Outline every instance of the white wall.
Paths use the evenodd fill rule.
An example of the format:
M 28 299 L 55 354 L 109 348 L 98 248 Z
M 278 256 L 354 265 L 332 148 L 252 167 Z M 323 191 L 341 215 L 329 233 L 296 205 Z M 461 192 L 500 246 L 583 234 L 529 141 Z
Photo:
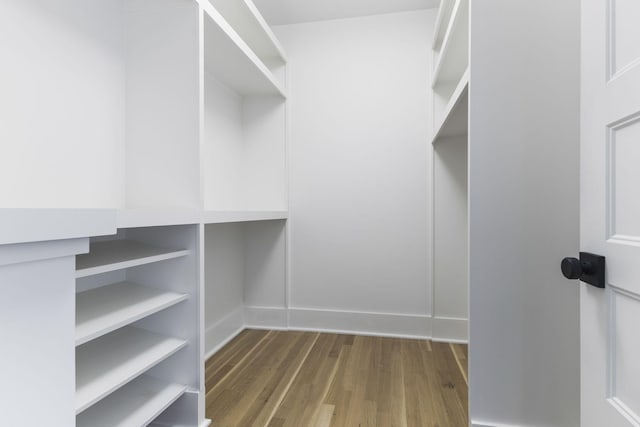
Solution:
M 0 75 L 0 207 L 115 207 L 124 205 L 125 68 L 123 34 L 115 30 L 123 27 L 122 2 L 110 1 L 72 2 L 68 1 L 54 2 L 42 0 L 27 1 L 10 0 L 0 2 L 0 49 L 3 58 Z
M 579 203 L 579 52 L 580 0 L 523 2 L 507 0 L 471 2 L 470 107 L 469 145 L 470 241 L 470 411 L 472 420 L 479 425 L 560 426 L 579 426 L 579 356 L 578 285 L 563 279 L 559 267 L 561 258 L 578 254 Z
M 431 118 L 430 72 L 432 68 L 430 49 L 436 10 L 429 10 L 275 27 L 275 31 L 288 53 L 288 85 L 290 93 L 290 223 L 291 279 L 290 288 L 291 326 L 354 330 L 415 335 L 430 335 L 431 276 L 429 222 L 430 154 Z

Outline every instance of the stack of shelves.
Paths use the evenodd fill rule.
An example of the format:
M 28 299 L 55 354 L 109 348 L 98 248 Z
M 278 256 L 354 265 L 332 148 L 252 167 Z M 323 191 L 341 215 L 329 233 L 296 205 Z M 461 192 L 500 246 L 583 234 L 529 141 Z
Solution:
M 442 0 L 437 19 L 433 45 L 435 64 L 432 83 L 434 94 L 434 132 L 433 143 L 444 138 L 463 135 L 467 133 L 468 122 L 469 46 L 469 0 Z
M 76 262 L 76 278 L 88 281 L 102 276 L 106 284 L 76 293 L 76 420 L 78 426 L 147 425 L 187 391 L 187 386 L 147 374 L 154 367 L 173 356 L 188 345 L 187 340 L 146 330 L 134 323 L 188 300 L 188 294 L 139 285 L 128 281 L 109 283 L 110 274 L 118 273 L 125 274 L 128 269 L 188 256 L 191 251 L 166 249 L 130 240 L 122 239 L 92 243 L 88 254 L 78 256 Z M 165 378 L 173 377 L 169 372 Z

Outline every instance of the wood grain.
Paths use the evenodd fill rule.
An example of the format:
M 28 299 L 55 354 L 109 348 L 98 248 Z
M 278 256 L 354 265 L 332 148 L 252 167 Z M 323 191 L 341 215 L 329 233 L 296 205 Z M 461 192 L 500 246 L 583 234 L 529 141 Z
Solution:
M 467 354 L 466 345 L 441 343 L 420 340 L 284 331 L 265 331 L 245 330 L 206 362 L 207 417 L 212 419 L 212 427 L 468 427 Z

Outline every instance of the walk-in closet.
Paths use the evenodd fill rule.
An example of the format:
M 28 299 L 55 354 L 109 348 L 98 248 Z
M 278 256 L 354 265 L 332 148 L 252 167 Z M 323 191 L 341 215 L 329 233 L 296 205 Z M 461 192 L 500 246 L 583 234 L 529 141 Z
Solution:
M 0 426 L 43 424 L 54 427 L 144 427 L 411 426 L 480 427 L 503 425 L 576 425 L 577 397 L 560 410 L 550 403 L 561 394 L 575 396 L 578 374 L 567 367 L 576 354 L 577 313 L 576 292 L 559 286 L 548 268 L 561 251 L 569 253 L 575 247 L 577 228 L 568 229 L 552 252 L 541 243 L 568 222 L 574 201 L 558 196 L 576 189 L 577 166 L 548 165 L 544 156 L 576 149 L 576 115 L 562 109 L 579 98 L 571 77 L 578 66 L 575 39 L 561 37 L 564 28 L 578 36 L 575 0 L 557 10 L 551 0 L 516 6 L 506 0 L 75 0 L 0 0 L 0 321 L 4 343 L 0 352 Z M 555 62 L 567 50 L 566 71 L 551 83 L 542 80 L 544 53 Z M 562 212 L 525 227 L 546 198 Z M 540 282 L 557 297 L 558 306 L 545 312 L 548 302 L 531 284 Z M 554 145 L 555 137 L 528 149 L 552 125 L 568 145 Z M 541 351 L 550 328 L 557 357 Z M 527 19 L 540 19 L 552 12 L 557 20 L 527 27 Z M 565 184 L 537 186 L 541 173 Z M 565 372 L 566 383 L 550 386 L 559 372 Z M 532 96 L 526 107 L 518 107 L 524 92 Z M 525 399 L 536 409 L 533 415 L 523 409 Z

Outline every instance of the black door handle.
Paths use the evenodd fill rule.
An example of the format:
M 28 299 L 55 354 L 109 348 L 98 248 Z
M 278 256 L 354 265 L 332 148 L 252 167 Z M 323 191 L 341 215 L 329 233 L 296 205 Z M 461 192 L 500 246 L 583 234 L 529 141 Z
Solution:
M 601 288 L 605 288 L 605 257 L 598 255 L 584 252 L 580 252 L 580 259 L 569 257 L 563 259 L 561 263 L 561 269 L 564 276 L 568 279 L 579 279 L 584 282 L 596 287 Z

